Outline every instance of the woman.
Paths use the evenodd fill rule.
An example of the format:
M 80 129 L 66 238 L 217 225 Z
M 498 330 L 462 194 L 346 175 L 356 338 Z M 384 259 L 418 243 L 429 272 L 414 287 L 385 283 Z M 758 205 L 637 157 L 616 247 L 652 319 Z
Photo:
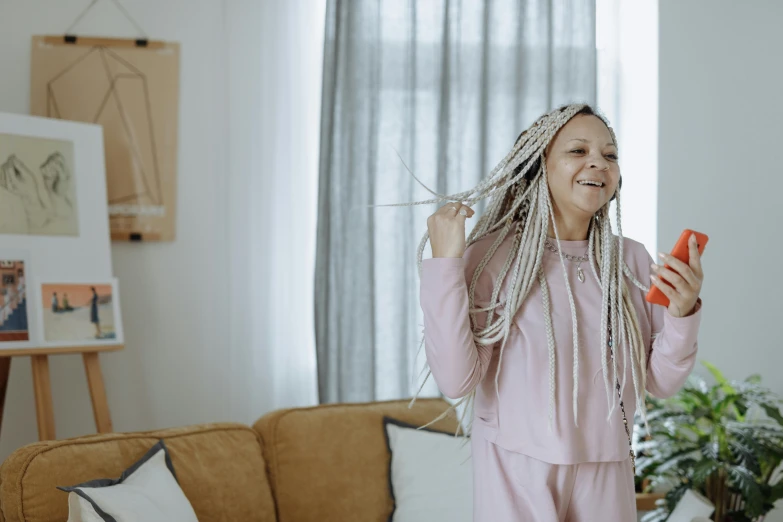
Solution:
M 96 333 L 95 337 L 99 339 L 102 335 L 98 310 L 99 298 L 95 287 L 91 287 L 92 295 L 91 299 L 90 314 L 90 320 L 94 325 L 96 329 Z
M 444 198 L 465 203 L 447 203 L 427 220 L 433 258 L 421 261 L 421 293 L 427 362 L 440 390 L 449 397 L 471 402 L 474 481 L 474 521 L 578 522 L 591 520 L 635 521 L 634 463 L 629 427 L 636 409 L 644 416 L 644 394 L 667 398 L 678 391 L 693 368 L 696 356 L 703 274 L 697 247 L 692 238 L 689 265 L 664 255 L 662 259 L 680 274 L 657 266 L 640 243 L 622 237 L 620 214 L 620 174 L 616 139 L 609 125 L 588 106 L 579 104 L 555 109 L 522 133 L 508 155 L 476 189 Z M 668 309 L 645 302 L 646 279 L 658 286 L 671 301 Z M 465 222 L 475 214 L 469 204 L 491 196 L 488 208 L 465 241 Z M 610 201 L 616 200 L 618 231 L 614 236 L 609 217 Z

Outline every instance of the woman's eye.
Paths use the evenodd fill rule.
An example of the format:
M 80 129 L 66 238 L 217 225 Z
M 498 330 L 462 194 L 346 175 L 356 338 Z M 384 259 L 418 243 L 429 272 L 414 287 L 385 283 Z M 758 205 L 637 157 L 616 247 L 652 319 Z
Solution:
M 576 149 L 571 151 L 573 153 L 583 153 L 585 152 L 584 149 Z
M 606 157 L 614 161 L 616 161 L 618 160 L 618 156 L 615 154 L 608 154 Z

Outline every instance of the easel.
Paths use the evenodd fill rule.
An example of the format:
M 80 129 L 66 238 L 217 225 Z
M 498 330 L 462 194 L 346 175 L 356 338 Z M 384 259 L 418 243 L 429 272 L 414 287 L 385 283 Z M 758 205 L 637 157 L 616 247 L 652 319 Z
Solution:
M 31 360 L 39 440 L 55 440 L 56 435 L 49 367 L 48 355 L 57 355 L 81 353 L 83 359 L 93 410 L 97 433 L 108 433 L 113 431 L 103 378 L 99 361 L 99 352 L 122 350 L 124 345 L 93 346 L 60 348 L 33 348 L 3 351 L 0 357 L 0 428 L 2 425 L 3 413 L 12 357 L 30 356 Z

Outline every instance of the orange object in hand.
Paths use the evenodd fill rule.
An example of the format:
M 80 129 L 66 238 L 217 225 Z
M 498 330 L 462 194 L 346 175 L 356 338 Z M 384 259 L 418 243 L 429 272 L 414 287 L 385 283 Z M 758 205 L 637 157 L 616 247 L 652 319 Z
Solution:
M 671 252 L 671 256 L 678 259 L 686 264 L 690 265 L 688 241 L 691 235 L 696 235 L 699 255 L 701 256 L 709 239 L 707 235 L 686 228 L 682 233 Z M 670 305 L 670 301 L 658 287 L 652 285 L 646 297 L 648 302 L 666 307 Z M 670 270 L 677 272 L 666 263 L 665 267 Z M 662 279 L 660 280 L 672 287 L 673 285 Z

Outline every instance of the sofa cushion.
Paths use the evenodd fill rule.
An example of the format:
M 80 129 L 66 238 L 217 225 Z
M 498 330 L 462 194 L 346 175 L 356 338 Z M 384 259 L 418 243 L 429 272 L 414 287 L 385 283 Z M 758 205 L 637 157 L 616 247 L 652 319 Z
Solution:
M 389 489 L 389 472 L 390 458 L 385 438 L 383 418 L 387 416 L 418 426 L 428 423 L 449 408 L 448 402 L 440 399 L 419 399 L 411 409 L 407 400 L 356 404 L 340 404 L 275 411 L 261 418 L 254 426 L 261 435 L 264 456 L 268 463 L 270 484 L 277 504 L 279 522 L 344 522 L 348 520 L 360 520 L 364 522 L 387 522 L 394 506 Z M 436 429 L 456 431 L 457 422 L 455 416 L 451 415 L 432 426 Z
M 68 519 L 68 494 L 56 488 L 104 477 L 119 476 L 124 470 L 139 459 L 161 438 L 165 441 L 182 490 L 192 505 L 200 522 L 252 521 L 274 522 L 275 509 L 265 472 L 265 465 L 257 433 L 245 425 L 222 423 L 168 429 L 148 432 L 103 434 L 64 440 L 39 442 L 22 447 L 10 455 L 0 468 L 0 502 L 5 522 L 48 522 Z
M 177 482 L 176 474 L 164 441 L 160 440 L 137 461 L 118 477 L 108 478 L 99 478 L 76 485 L 58 488 L 69 493 L 69 515 L 68 522 L 136 522 L 141 520 L 149 522 L 198 522 L 194 510 Z
M 394 511 L 389 522 L 473 522 L 473 481 L 470 438 L 463 436 L 455 437 L 453 433 L 446 433 L 426 428 L 422 430 L 387 416 L 384 420 L 389 452 L 391 456 L 390 477 Z

